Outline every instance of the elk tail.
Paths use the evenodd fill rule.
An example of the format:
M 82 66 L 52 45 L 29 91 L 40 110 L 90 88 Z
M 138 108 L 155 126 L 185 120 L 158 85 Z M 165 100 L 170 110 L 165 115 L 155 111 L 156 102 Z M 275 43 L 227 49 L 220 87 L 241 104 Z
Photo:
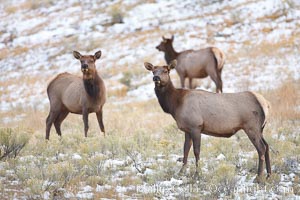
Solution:
M 271 110 L 271 106 L 270 102 L 266 100 L 263 96 L 255 92 L 252 92 L 252 93 L 256 98 L 260 105 L 263 111 L 264 115 L 264 119 L 262 125 L 262 130 L 263 130 L 269 118 L 269 115 Z
M 211 49 L 213 53 L 215 58 L 217 61 L 217 67 L 218 71 L 222 71 L 223 67 L 225 63 L 225 54 L 219 49 L 215 47 L 212 47 Z

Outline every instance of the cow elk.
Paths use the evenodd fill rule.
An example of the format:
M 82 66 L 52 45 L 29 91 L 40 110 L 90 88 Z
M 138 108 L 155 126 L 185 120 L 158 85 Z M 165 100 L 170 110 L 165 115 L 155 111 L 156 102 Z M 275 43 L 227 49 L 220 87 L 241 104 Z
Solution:
M 175 89 L 170 79 L 169 73 L 171 69 L 176 68 L 176 59 L 166 66 L 154 66 L 149 63 L 144 63 L 145 68 L 153 73 L 153 80 L 155 84 L 155 92 L 159 103 L 164 112 L 171 114 L 175 120 L 179 129 L 186 133 L 185 134 L 183 165 L 180 171 L 182 173 L 186 170 L 188 155 L 192 143 L 196 162 L 196 175 L 198 175 L 198 165 L 201 141 L 201 134 L 204 134 L 217 137 L 224 137 L 228 138 L 235 134 L 239 130 L 244 130 L 250 140 L 255 147 L 258 153 L 258 177 L 261 177 L 263 173 L 263 164 L 265 160 L 268 177 L 271 175 L 271 169 L 269 153 L 269 146 L 263 137 L 262 133 L 268 117 L 270 106 L 267 100 L 259 94 L 253 92 L 227 93 L 214 93 L 201 90 Z
M 46 121 L 46 139 L 49 140 L 50 130 L 53 122 L 57 133 L 61 137 L 61 123 L 66 118 L 69 113 L 81 114 L 83 117 L 85 138 L 87 137 L 88 127 L 88 114 L 95 112 L 101 130 L 105 135 L 105 130 L 103 122 L 103 106 L 106 100 L 106 89 L 103 81 L 96 71 L 95 61 L 101 57 L 101 51 L 96 52 L 94 55 L 82 55 L 75 50 L 72 55 L 81 62 L 81 69 L 83 76 L 81 77 L 67 73 L 62 73 L 56 76 L 49 84 L 47 88 L 48 97 L 50 102 L 50 111 Z
M 216 92 L 222 92 L 222 81 L 221 74 L 225 61 L 225 56 L 223 52 L 219 49 L 215 47 L 210 47 L 198 50 L 188 50 L 180 52 L 176 52 L 173 47 L 174 36 L 169 39 L 162 37 L 162 42 L 156 47 L 159 51 L 163 51 L 165 55 L 165 59 L 168 66 L 172 60 L 176 59 L 177 63 L 176 70 L 179 76 L 181 83 L 181 87 L 184 88 L 185 86 L 185 79 L 188 78 L 189 80 L 189 88 L 192 89 L 192 78 L 204 78 L 208 76 L 213 80 L 216 85 Z

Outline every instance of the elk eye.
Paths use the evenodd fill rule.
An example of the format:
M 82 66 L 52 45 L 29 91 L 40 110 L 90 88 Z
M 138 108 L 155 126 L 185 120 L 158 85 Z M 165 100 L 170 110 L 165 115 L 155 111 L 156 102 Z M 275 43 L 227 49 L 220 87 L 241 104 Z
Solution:
M 168 70 L 164 70 L 164 73 L 168 73 Z

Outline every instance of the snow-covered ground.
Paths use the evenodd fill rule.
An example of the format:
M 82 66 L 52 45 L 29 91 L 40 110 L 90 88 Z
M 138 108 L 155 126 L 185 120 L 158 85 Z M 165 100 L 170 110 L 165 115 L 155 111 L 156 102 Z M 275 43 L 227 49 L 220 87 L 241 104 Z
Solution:
M 0 112 L 4 113 L 20 108 L 31 108 L 43 111 L 48 105 L 46 90 L 47 84 L 56 74 L 67 71 L 76 74 L 80 74 L 79 62 L 72 57 L 72 50 L 93 54 L 97 50 L 102 50 L 102 57 L 97 63 L 98 72 L 103 77 L 109 91 L 117 90 L 125 86 L 121 79 L 130 72 L 131 86 L 125 97 L 110 97 L 116 104 L 137 101 L 146 101 L 154 98 L 152 78 L 142 66 L 145 61 L 157 64 L 164 64 L 163 54 L 154 48 L 160 43 L 162 34 L 168 37 L 175 34 L 174 47 L 177 51 L 189 49 L 198 49 L 213 45 L 218 47 L 224 51 L 227 58 L 222 75 L 223 77 L 224 92 L 235 92 L 245 90 L 266 90 L 276 88 L 287 80 L 300 80 L 300 4 L 298 0 L 231 0 L 200 1 L 188 0 L 184 1 L 172 0 L 141 1 L 137 0 L 97 1 L 64 0 L 48 1 L 5 0 L 0 3 Z M 129 190 L 135 190 L 146 194 L 156 192 L 161 189 L 159 198 L 174 199 L 184 190 L 188 196 L 188 188 L 181 187 L 185 180 L 173 179 L 161 182 L 156 185 L 144 185 L 116 188 L 118 193 L 123 193 Z M 269 188 L 265 193 L 263 188 L 256 188 L 252 183 L 244 181 L 245 174 L 240 175 L 240 184 L 251 188 L 264 198 L 274 199 L 281 198 L 288 188 L 293 175 L 292 173 L 282 178 L 281 185 L 276 188 Z M 93 192 L 99 192 L 112 189 L 110 185 L 99 185 L 96 189 L 86 185 L 76 194 L 65 193 L 65 198 L 90 199 L 94 198 Z M 215 87 L 210 78 L 198 81 L 199 88 L 214 91 Z M 112 24 L 114 12 L 121 13 L 123 17 L 123 23 Z M 1 124 L 5 124 L 9 121 L 24 118 L 27 114 L 22 114 L 13 118 L 7 117 L 0 119 Z M 126 161 L 108 160 L 103 165 L 112 167 L 121 165 Z M 79 154 L 72 154 L 71 159 L 78 160 L 82 159 Z M 243 198 L 248 199 L 255 199 L 254 195 L 249 196 L 247 192 Z M 177 75 L 172 71 L 172 77 L 178 81 Z M 44 199 L 49 199 L 49 193 L 44 193 Z M 216 158 L 222 160 L 224 155 L 220 155 Z M 149 168 L 145 173 L 153 173 Z M 244 188 L 236 188 L 238 193 Z M 296 168 L 300 172 L 300 165 Z M 291 196 L 296 199 L 300 197 Z

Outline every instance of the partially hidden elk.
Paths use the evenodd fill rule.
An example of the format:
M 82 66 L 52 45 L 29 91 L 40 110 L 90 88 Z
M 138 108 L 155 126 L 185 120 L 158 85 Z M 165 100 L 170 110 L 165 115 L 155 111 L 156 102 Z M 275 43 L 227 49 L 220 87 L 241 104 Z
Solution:
M 88 117 L 89 113 L 96 113 L 97 119 L 101 130 L 105 135 L 105 130 L 103 122 L 103 107 L 106 100 L 106 89 L 103 81 L 97 72 L 95 63 L 101 56 L 101 51 L 96 52 L 94 55 L 82 55 L 78 52 L 74 50 L 73 56 L 80 61 L 81 65 L 82 77 L 77 76 L 66 72 L 58 75 L 50 82 L 47 88 L 47 92 L 50 103 L 50 111 L 46 121 L 46 139 L 49 140 L 50 130 L 53 123 L 57 133 L 61 137 L 61 124 L 70 112 L 71 113 L 79 114 L 83 116 L 84 128 L 84 134 L 86 138 L 89 127 L 88 124 Z
M 189 88 L 192 89 L 192 78 L 204 78 L 208 76 L 212 79 L 216 86 L 216 92 L 222 92 L 222 80 L 221 75 L 222 71 L 225 61 L 225 56 L 223 52 L 219 49 L 215 47 L 210 47 L 198 50 L 188 50 L 180 52 L 176 52 L 173 47 L 174 35 L 170 39 L 163 37 L 161 42 L 156 48 L 160 51 L 164 52 L 164 56 L 167 64 L 169 65 L 172 60 L 176 59 L 177 63 L 176 70 L 179 76 L 182 88 L 186 87 L 185 86 L 185 79 L 188 78 L 189 80 Z
M 185 172 L 187 166 L 188 154 L 192 144 L 196 161 L 196 170 L 195 174 L 197 175 L 199 171 L 198 163 L 199 159 L 201 140 L 201 133 L 212 136 L 229 138 L 242 128 L 258 152 L 258 176 L 256 180 L 260 181 L 263 173 L 263 168 L 264 160 L 266 163 L 267 177 L 271 176 L 271 169 L 269 151 L 269 146 L 263 136 L 263 130 L 267 122 L 270 109 L 270 104 L 262 95 L 249 91 L 237 93 L 214 93 L 201 90 L 176 89 L 173 85 L 169 75 L 170 71 L 176 67 L 176 59 L 166 66 L 154 66 L 150 63 L 144 63 L 145 68 L 153 73 L 153 79 L 155 86 L 155 93 L 159 103 L 163 111 L 171 115 L 175 120 L 179 129 L 185 133 L 183 165 L 180 171 L 180 174 Z

